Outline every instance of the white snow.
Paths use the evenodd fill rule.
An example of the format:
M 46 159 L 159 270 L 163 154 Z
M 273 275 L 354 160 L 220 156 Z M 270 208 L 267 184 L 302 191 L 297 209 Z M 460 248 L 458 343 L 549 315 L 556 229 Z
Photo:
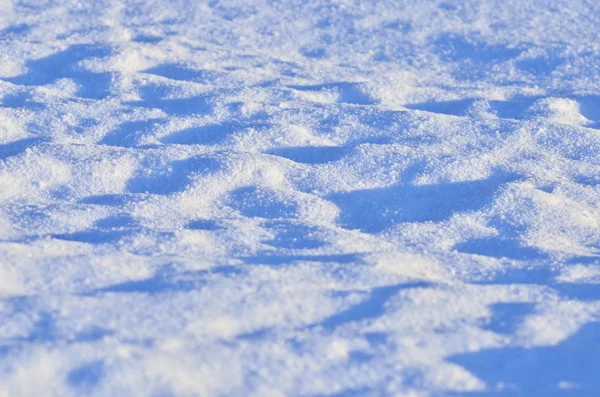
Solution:
M 0 0 L 0 396 L 357 396 L 600 395 L 597 365 L 600 329 L 600 2 L 580 0 L 384 0 L 380 1 L 152 0 Z

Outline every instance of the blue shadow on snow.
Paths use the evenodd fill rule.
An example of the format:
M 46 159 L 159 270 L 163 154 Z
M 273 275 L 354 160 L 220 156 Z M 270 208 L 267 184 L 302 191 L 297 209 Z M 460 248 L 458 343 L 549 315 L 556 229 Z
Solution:
M 366 91 L 366 87 L 364 83 L 344 82 L 336 82 L 332 83 L 329 83 L 313 85 L 290 85 L 289 88 L 299 91 L 317 92 L 324 91 L 333 91 L 339 93 L 338 102 L 343 103 L 359 105 L 368 105 L 375 104 L 376 100 L 371 97 Z
M 102 138 L 98 143 L 110 146 L 127 147 L 135 147 L 139 145 L 141 139 L 155 130 L 162 124 L 162 120 L 158 119 L 148 119 L 150 120 L 132 121 L 124 122 L 117 127 L 117 129 L 109 133 Z
M 252 128 L 259 129 L 267 128 L 269 123 L 253 122 L 226 121 L 219 124 L 210 124 L 202 126 L 189 128 L 175 132 L 161 139 L 161 143 L 191 145 L 195 144 L 206 145 L 212 145 L 221 143 L 226 138 L 230 135 Z
M 445 395 L 452 396 L 549 396 L 564 397 L 595 396 L 600 395 L 600 378 L 598 374 L 598 358 L 600 354 L 600 323 L 594 322 L 582 326 L 576 333 L 557 345 L 527 348 L 521 347 L 509 347 L 485 350 L 451 356 L 448 361 L 461 366 L 485 382 L 488 388 L 484 391 L 476 392 L 450 393 Z
M 0 144 L 0 160 L 4 160 L 10 157 L 16 156 L 21 154 L 25 152 L 28 148 L 33 148 L 37 146 L 42 143 L 47 142 L 47 139 L 41 138 L 26 138 L 4 144 Z
M 167 165 L 161 165 L 153 164 L 153 159 L 148 160 L 144 168 L 147 172 L 142 170 L 138 175 L 130 179 L 127 183 L 126 190 L 131 193 L 147 193 L 165 195 L 182 192 L 187 188 L 192 181 L 192 177 L 198 175 L 206 175 L 216 171 L 221 167 L 221 163 L 218 159 L 200 156 L 194 156 L 186 159 L 174 161 Z
M 85 364 L 70 371 L 67 375 L 66 381 L 70 387 L 87 389 L 96 386 L 100 381 L 104 373 L 104 363 L 101 361 L 93 361 L 93 362 Z
M 95 223 L 93 227 L 87 230 L 70 233 L 60 234 L 53 234 L 52 237 L 58 239 L 69 241 L 74 241 L 95 244 L 112 244 L 117 243 L 123 239 L 134 234 L 140 230 L 140 226 L 137 220 L 126 214 L 112 216 L 99 220 Z
M 154 294 L 180 292 L 185 292 L 198 289 L 207 283 L 206 278 L 214 275 L 229 276 L 240 274 L 241 270 L 232 266 L 221 266 L 205 270 L 193 271 L 175 272 L 170 266 L 166 266 L 153 276 L 146 279 L 130 281 L 111 285 L 91 292 L 85 295 L 94 295 L 100 293 L 137 293 Z
M 351 148 L 332 146 L 306 146 L 304 147 L 293 147 L 279 148 L 268 150 L 267 153 L 273 155 L 285 158 L 298 163 L 311 164 L 323 164 L 341 160 L 345 155 L 351 151 Z
M 359 254 L 320 254 L 312 255 L 292 254 L 284 255 L 272 254 L 269 252 L 263 252 L 263 253 L 253 257 L 246 257 L 242 258 L 246 264 L 261 265 L 279 265 L 301 261 L 306 262 L 322 262 L 320 263 L 328 262 L 340 264 L 353 263 L 361 262 L 362 256 Z
M 111 77 L 111 73 L 98 73 L 89 71 L 77 64 L 83 60 L 107 57 L 111 52 L 109 48 L 100 45 L 92 44 L 74 44 L 64 50 L 40 59 L 29 61 L 26 64 L 29 72 L 12 78 L 5 78 L 3 79 L 17 85 L 36 86 L 52 83 L 61 78 L 68 78 L 73 80 L 78 86 L 77 95 L 81 97 L 99 99 L 104 98 L 109 95 L 110 91 Z
M 327 198 L 337 205 L 341 210 L 339 222 L 343 227 L 350 229 L 358 229 L 367 233 L 378 233 L 398 223 L 405 222 L 423 222 L 430 221 L 437 222 L 449 219 L 453 214 L 458 212 L 475 211 L 490 203 L 500 186 L 517 179 L 515 175 L 497 172 L 487 179 L 452 183 L 442 183 L 430 185 L 399 185 L 390 187 L 359 190 L 331 194 Z
M 25 108 L 31 110 L 41 110 L 46 108 L 45 104 L 34 101 L 29 93 L 23 92 L 18 92 L 20 93 L 11 94 L 4 96 L 0 105 L 0 107 L 13 108 Z
M 427 288 L 434 285 L 430 283 L 420 281 L 373 288 L 368 294 L 367 298 L 361 302 L 350 307 L 323 320 L 315 325 L 330 331 L 345 324 L 380 317 L 385 313 L 385 304 L 400 291 L 415 288 Z
M 169 115 L 203 115 L 210 114 L 213 110 L 213 105 L 212 101 L 213 95 L 209 94 L 203 94 L 185 98 L 172 98 L 168 97 L 169 91 L 168 87 L 154 84 L 150 84 L 141 88 L 140 93 L 141 100 L 126 102 L 127 105 L 136 106 L 152 109 L 159 109 Z
M 189 81 L 207 84 L 211 82 L 220 75 L 219 73 L 209 70 L 201 70 L 188 68 L 177 64 L 164 64 L 145 70 L 144 73 L 151 74 L 178 81 Z
M 488 238 L 472 239 L 462 243 L 457 244 L 452 248 L 459 252 L 499 258 L 505 258 L 519 260 L 527 260 L 548 259 L 548 254 L 534 247 L 529 247 L 521 245 L 517 239 L 513 238 L 501 238 L 494 237 Z

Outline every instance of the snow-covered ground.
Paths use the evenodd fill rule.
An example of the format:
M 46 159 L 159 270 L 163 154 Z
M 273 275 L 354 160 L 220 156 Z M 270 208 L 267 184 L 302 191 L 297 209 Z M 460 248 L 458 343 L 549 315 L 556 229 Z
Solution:
M 0 397 L 43 396 L 600 396 L 600 3 L 596 0 L 230 0 L 0 0 Z

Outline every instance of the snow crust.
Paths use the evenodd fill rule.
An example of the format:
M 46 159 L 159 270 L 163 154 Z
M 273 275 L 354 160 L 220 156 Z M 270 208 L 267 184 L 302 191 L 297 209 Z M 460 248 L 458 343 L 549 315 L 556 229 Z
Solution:
M 0 0 L 0 396 L 467 396 L 600 395 L 597 366 L 600 332 L 600 2 L 579 0 L 291 0 L 287 1 L 107 0 Z

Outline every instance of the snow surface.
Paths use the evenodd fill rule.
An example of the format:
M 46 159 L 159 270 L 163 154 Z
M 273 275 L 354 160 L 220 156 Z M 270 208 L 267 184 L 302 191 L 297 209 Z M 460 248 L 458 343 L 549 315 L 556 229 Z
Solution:
M 191 0 L 0 0 L 0 396 L 546 396 L 600 396 L 600 91 L 600 2 L 593 0 L 285 0 L 201 1 Z

